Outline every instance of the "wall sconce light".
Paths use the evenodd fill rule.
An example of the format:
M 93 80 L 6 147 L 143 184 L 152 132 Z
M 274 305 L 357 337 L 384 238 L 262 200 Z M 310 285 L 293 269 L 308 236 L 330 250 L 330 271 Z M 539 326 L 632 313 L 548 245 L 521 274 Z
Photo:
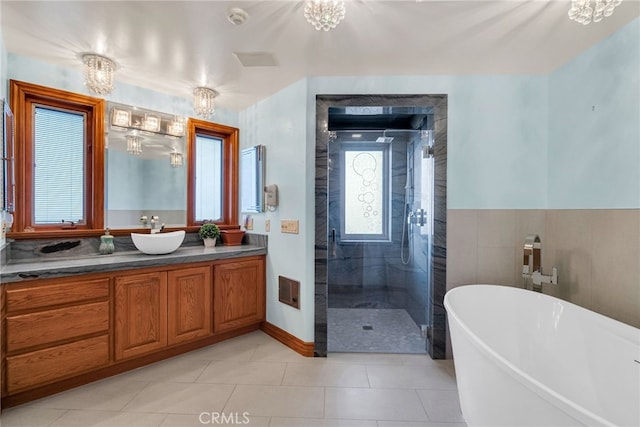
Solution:
M 85 82 L 90 91 L 99 95 L 106 95 L 111 93 L 114 87 L 114 74 L 116 69 L 116 65 L 114 61 L 104 56 L 93 54 L 83 54 L 82 59 L 85 66 Z
M 170 163 L 172 167 L 178 167 L 182 166 L 184 161 L 184 157 L 182 153 L 179 153 L 174 151 L 170 153 Z
M 147 114 L 145 114 L 144 118 L 141 124 L 141 129 L 145 131 L 150 132 L 156 133 L 160 132 L 161 122 L 161 118 L 158 116 Z
M 142 144 L 143 138 L 135 135 L 125 135 L 126 142 L 127 148 L 126 147 L 127 152 L 133 155 L 140 155 L 142 151 Z
M 198 87 L 194 89 L 193 95 L 194 109 L 197 115 L 206 118 L 208 118 L 214 114 L 215 106 L 215 102 L 216 92 L 210 88 L 202 87 Z
M 180 137 L 184 136 L 185 132 L 185 122 L 183 118 L 179 117 L 175 117 L 174 119 L 170 121 L 167 125 L 167 132 L 170 136 Z
M 112 126 L 115 126 L 123 128 L 127 128 L 131 126 L 131 112 L 123 109 L 113 108 L 111 114 L 111 122 Z

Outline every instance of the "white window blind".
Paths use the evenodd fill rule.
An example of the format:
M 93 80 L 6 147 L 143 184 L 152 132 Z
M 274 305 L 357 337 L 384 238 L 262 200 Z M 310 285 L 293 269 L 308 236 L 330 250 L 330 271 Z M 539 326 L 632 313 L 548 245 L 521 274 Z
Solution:
M 219 220 L 222 218 L 223 200 L 222 196 L 223 194 L 222 188 L 223 178 L 222 172 L 223 146 L 223 140 L 218 138 L 196 135 L 195 164 L 195 221 L 214 220 Z
M 63 221 L 85 222 L 84 202 L 85 196 L 84 182 L 85 178 L 85 118 L 84 114 L 41 107 L 36 107 L 34 125 L 34 220 L 36 224 L 51 224 Z

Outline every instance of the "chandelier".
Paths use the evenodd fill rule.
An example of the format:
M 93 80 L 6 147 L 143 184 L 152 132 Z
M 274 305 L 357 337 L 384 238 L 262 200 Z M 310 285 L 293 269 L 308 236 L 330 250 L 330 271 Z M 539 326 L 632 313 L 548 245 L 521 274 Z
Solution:
M 127 148 L 126 147 L 127 152 L 133 155 L 140 155 L 142 151 L 142 144 L 143 138 L 135 135 L 125 135 L 126 142 Z
M 311 0 L 306 2 L 304 10 L 304 15 L 308 22 L 314 26 L 316 30 L 321 30 L 328 31 L 334 28 L 344 19 L 346 11 L 345 8 L 344 1 L 340 0 Z
M 592 22 L 598 22 L 602 21 L 603 17 L 608 17 L 612 15 L 616 7 L 622 3 L 622 0 L 593 0 L 596 2 L 592 8 L 591 4 L 591 0 L 572 0 L 571 8 L 568 13 L 570 19 L 584 25 L 587 25 Z
M 196 87 L 193 92 L 194 99 L 193 100 L 194 105 L 194 109 L 197 115 L 206 118 L 208 118 L 214 114 L 215 106 L 215 102 L 216 92 L 210 88 L 202 87 Z
M 82 59 L 85 66 L 85 82 L 88 88 L 94 93 L 100 95 L 106 95 L 112 92 L 114 85 L 114 74 L 116 67 L 115 62 L 106 57 L 94 54 L 83 54 Z

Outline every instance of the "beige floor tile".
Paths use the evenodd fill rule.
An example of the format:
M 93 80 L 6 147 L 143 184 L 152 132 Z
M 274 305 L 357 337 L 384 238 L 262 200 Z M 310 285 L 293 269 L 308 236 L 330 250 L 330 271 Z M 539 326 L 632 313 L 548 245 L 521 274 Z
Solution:
M 368 420 L 355 420 L 333 419 L 286 418 L 272 417 L 270 427 L 377 427 L 376 421 Z
M 277 341 L 274 340 L 257 346 L 254 353 L 251 358 L 252 361 L 273 362 L 312 362 L 313 358 L 303 356 Z
M 251 416 L 247 414 L 240 413 L 206 412 L 198 414 L 169 414 L 160 427 L 190 427 L 217 426 L 240 426 L 245 425 L 249 427 L 269 427 L 270 417 L 265 417 Z
M 373 420 L 428 421 L 427 416 L 415 390 L 387 389 L 345 388 L 326 388 L 325 418 Z
M 183 414 L 198 414 L 202 412 L 220 412 L 234 389 L 234 385 L 208 384 L 166 383 L 151 383 L 122 409 L 126 412 L 149 412 Z
M 140 392 L 149 383 L 145 381 L 134 381 L 122 376 L 116 376 L 80 387 L 45 398 L 32 403 L 34 407 L 48 408 L 69 409 L 97 410 L 114 411 L 120 410 Z
M 151 365 L 136 369 L 125 374 L 127 378 L 136 380 L 162 382 L 194 382 L 211 362 L 208 360 L 196 360 L 192 358 L 187 359 L 178 357 L 155 363 Z
M 281 385 L 287 363 L 226 360 L 225 360 L 223 361 L 213 361 L 202 373 L 197 380 L 198 383 L 242 384 L 253 384 L 276 385 Z
M 349 363 L 354 364 L 375 365 L 379 364 L 388 365 L 403 365 L 405 355 L 399 354 L 373 353 L 329 353 L 326 359 L 327 363 Z
M 70 410 L 52 424 L 52 427 L 159 427 L 166 417 L 166 414 L 154 414 L 144 413 L 138 414 L 113 411 L 96 411 Z
M 456 385 L 455 378 L 447 365 L 431 367 L 421 367 L 417 369 L 412 366 L 393 366 L 371 365 L 367 367 L 368 378 L 372 388 L 442 389 L 449 390 L 456 390 Z
M 224 408 L 224 412 L 247 412 L 252 416 L 271 416 L 288 417 L 323 418 L 324 389 L 320 387 L 271 386 L 259 385 L 238 385 Z
M 190 352 L 184 355 L 178 356 L 181 358 L 196 360 L 250 360 L 259 344 L 253 341 L 256 340 L 240 340 L 236 338 L 231 340 L 222 342 Z
M 369 387 L 367 375 L 364 365 L 344 364 L 329 364 L 325 363 L 312 365 L 305 363 L 288 363 L 282 384 L 287 385 L 316 386 L 353 387 Z
M 466 423 L 452 423 L 430 422 L 416 422 L 378 421 L 378 427 L 467 427 Z
M 428 415 L 430 421 L 443 422 L 457 422 L 464 423 L 464 419 L 461 412 L 458 395 L 457 391 L 443 390 L 417 390 L 418 394 Z
M 453 360 L 433 360 L 430 356 L 426 354 L 422 355 L 410 354 L 402 355 L 403 365 L 412 366 L 434 366 L 449 365 L 453 365 Z
M 3 427 L 40 427 L 49 426 L 68 411 L 64 409 L 60 409 L 38 408 L 28 404 L 4 410 L 0 416 L 0 425 Z

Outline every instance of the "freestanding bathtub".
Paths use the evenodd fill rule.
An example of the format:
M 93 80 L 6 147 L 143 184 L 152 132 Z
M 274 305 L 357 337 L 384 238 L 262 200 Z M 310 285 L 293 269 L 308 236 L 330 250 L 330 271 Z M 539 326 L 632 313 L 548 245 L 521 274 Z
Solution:
M 467 285 L 450 290 L 445 297 L 462 412 L 469 426 L 573 426 L 577 425 L 640 426 L 640 330 L 557 298 L 519 288 L 491 285 Z

